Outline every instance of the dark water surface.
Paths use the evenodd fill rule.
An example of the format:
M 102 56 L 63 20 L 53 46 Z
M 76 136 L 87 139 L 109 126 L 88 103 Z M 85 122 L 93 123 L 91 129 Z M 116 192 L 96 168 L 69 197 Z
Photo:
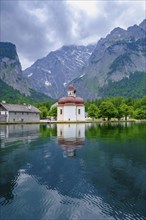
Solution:
M 73 219 L 78 220 L 83 219 L 111 220 L 115 219 L 132 220 L 146 220 L 146 123 L 130 123 L 124 124 L 69 124 L 47 125 L 0 125 L 0 220 L 51 220 L 55 219 L 60 220 Z

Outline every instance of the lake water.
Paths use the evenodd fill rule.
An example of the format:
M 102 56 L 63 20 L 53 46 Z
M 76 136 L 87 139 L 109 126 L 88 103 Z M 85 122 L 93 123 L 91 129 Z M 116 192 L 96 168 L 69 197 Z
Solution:
M 123 123 L 119 124 L 88 124 L 28 125 L 0 125 L 0 220 L 65 220 L 69 219 L 79 220 L 83 219 L 110 220 L 118 219 L 127 220 L 146 220 L 146 123 Z

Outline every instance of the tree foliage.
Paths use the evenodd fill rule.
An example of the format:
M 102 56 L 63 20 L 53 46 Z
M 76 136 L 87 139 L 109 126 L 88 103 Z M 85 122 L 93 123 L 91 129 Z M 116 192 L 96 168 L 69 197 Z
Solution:
M 91 119 L 98 118 L 99 114 L 99 110 L 97 106 L 95 104 L 91 104 L 88 108 L 88 117 L 89 117 L 93 118 Z
M 57 117 L 57 106 L 55 106 L 51 108 L 49 112 L 49 116 L 56 117 Z
M 105 99 L 100 99 L 92 101 L 87 100 L 85 104 L 88 115 L 93 118 L 104 118 L 109 120 L 112 118 L 116 118 L 119 120 L 123 117 L 126 121 L 128 116 L 132 118 L 139 119 L 146 119 L 146 96 L 143 97 L 139 99 L 126 98 L 120 97 L 109 97 Z
M 116 117 L 117 111 L 114 105 L 111 101 L 103 101 L 100 106 L 99 108 L 101 117 L 106 118 L 109 120 L 114 117 Z

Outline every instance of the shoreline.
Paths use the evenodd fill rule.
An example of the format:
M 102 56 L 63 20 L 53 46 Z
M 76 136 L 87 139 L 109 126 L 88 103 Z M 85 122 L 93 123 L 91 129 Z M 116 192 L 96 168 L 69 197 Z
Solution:
M 110 123 L 127 123 L 131 122 L 134 123 L 132 122 L 137 123 L 146 122 L 146 119 L 139 120 L 133 119 L 129 120 L 119 120 L 121 121 L 115 120 L 106 121 L 102 120 L 94 120 L 78 121 L 55 121 L 41 120 L 38 122 L 0 122 L 0 125 L 9 125 L 24 124 L 78 124 L 83 123 L 81 124 L 86 123 L 100 123 L 98 124 L 103 123 L 107 124 Z

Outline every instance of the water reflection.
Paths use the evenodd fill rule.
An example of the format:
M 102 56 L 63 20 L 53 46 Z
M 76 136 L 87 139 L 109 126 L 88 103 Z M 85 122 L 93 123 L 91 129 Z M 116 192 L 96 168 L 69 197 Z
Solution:
M 1 125 L 0 128 L 0 197 L 2 197 L 6 199 L 2 200 L 2 204 L 6 204 L 14 198 L 14 194 L 13 191 L 14 189 L 17 185 L 17 180 L 19 176 L 20 175 L 19 170 L 26 162 L 29 154 L 28 148 L 34 140 L 35 141 L 39 137 L 40 133 L 40 127 L 37 123 L 37 125 Z
M 80 148 L 84 145 L 85 135 L 85 124 L 58 124 L 57 127 L 57 133 L 58 143 L 61 148 L 62 148 L 63 152 L 63 156 L 66 157 L 75 157 L 76 155 L 76 150 Z
M 0 125 L 0 147 L 3 148 L 7 147 L 12 143 L 17 142 L 22 143 L 29 143 L 33 140 L 37 139 L 39 137 L 40 133 L 40 125 L 38 124 L 29 125 L 23 124 L 19 124 L 21 125 Z
M 145 136 L 146 124 L 130 124 L 127 126 L 123 124 L 64 124 L 50 125 L 27 125 L 23 127 L 19 126 L 14 127 L 10 126 L 0 126 L 0 135 L 2 143 L 0 150 L 0 191 L 1 219 L 5 220 L 20 219 L 35 220 L 46 219 L 103 219 L 107 220 L 112 219 L 122 219 L 127 220 L 131 219 L 144 220 L 146 217 L 145 207 L 146 203 L 146 153 Z

